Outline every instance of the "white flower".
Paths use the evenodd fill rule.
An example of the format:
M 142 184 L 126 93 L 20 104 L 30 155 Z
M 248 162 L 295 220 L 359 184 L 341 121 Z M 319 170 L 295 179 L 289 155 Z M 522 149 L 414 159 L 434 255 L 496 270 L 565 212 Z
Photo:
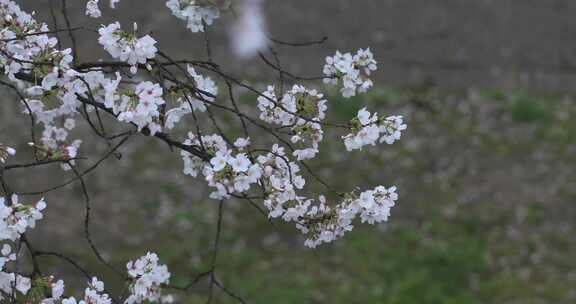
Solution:
M 371 113 L 367 111 L 366 108 L 362 108 L 358 113 L 357 116 L 359 120 L 362 125 L 367 125 L 376 121 L 377 120 L 377 116 L 376 113 L 373 115 L 369 114 Z
M 127 268 L 129 276 L 134 279 L 133 283 L 130 286 L 130 290 L 131 294 L 125 302 L 126 304 L 139 303 L 147 301 L 152 302 L 158 302 L 161 298 L 161 285 L 168 283 L 171 275 L 166 266 L 158 264 L 159 260 L 157 254 L 149 252 L 146 255 L 134 261 L 127 262 Z
M 52 283 L 50 287 L 51 287 L 52 293 L 52 298 L 55 299 L 60 299 L 62 296 L 64 292 L 65 285 L 63 280 L 59 280 L 55 283 Z
M 173 15 L 182 20 L 187 21 L 187 27 L 193 32 L 204 32 L 204 23 L 207 25 L 211 25 L 215 19 L 219 17 L 220 12 L 217 6 L 216 6 L 209 1 L 183 0 L 167 0 L 166 5 L 171 11 Z
M 388 144 L 393 144 L 397 140 L 401 139 L 401 132 L 407 128 L 407 125 L 403 123 L 403 119 L 402 116 L 391 116 L 386 118 L 384 122 L 380 126 L 380 131 L 383 135 L 379 142 L 385 142 Z
M 102 14 L 99 8 L 98 4 L 99 0 L 91 0 L 87 2 L 86 9 L 86 15 L 91 17 L 93 18 L 97 18 L 101 17 Z
M 251 142 L 250 138 L 239 138 L 234 142 L 234 146 L 239 149 L 241 150 L 249 146 Z
M 362 222 L 366 222 L 370 224 L 378 223 L 382 222 L 387 221 L 390 214 L 390 209 L 395 205 L 395 201 L 398 199 L 398 195 L 395 193 L 397 187 L 393 186 L 387 189 L 382 186 L 378 186 L 372 191 L 368 191 L 361 194 L 361 198 L 358 203 L 361 207 L 361 216 Z M 362 199 L 362 195 L 371 197 L 371 204 L 363 204 L 360 200 Z
M 28 291 L 31 287 L 31 279 L 18 275 L 16 279 L 16 289 L 21 293 L 24 295 L 26 295 Z
M 292 133 L 291 142 L 298 144 L 298 148 L 292 154 L 301 160 L 314 158 L 318 152 L 318 147 L 323 138 L 323 131 L 320 123 L 325 117 L 325 113 L 327 109 L 326 101 L 323 95 L 315 90 L 311 90 L 299 85 L 294 85 L 291 90 L 285 93 L 281 99 L 277 99 L 274 86 L 270 86 L 258 98 L 258 106 L 261 112 L 260 118 L 269 123 L 289 127 Z
M 158 106 L 165 104 L 163 97 L 163 90 L 159 85 L 145 80 L 137 85 L 134 92 L 135 95 L 121 95 L 119 105 L 115 106 L 119 121 L 132 122 L 138 126 L 138 130 L 142 130 L 144 127 L 148 127 L 151 135 L 153 135 L 161 130 L 161 125 L 157 123 L 159 120 L 160 113 L 158 110 Z
M 122 30 L 119 21 L 106 26 L 104 26 L 99 29 L 100 36 L 98 41 L 111 56 L 120 60 L 126 62 L 132 66 L 131 72 L 135 73 L 138 64 L 146 64 L 148 59 L 154 58 L 157 52 L 157 48 L 155 47 L 156 41 L 148 35 L 138 38 L 135 33 L 129 33 Z M 136 23 L 135 25 L 135 32 L 136 30 Z
M 227 164 L 230 156 L 229 153 L 221 152 L 223 151 L 218 151 L 214 157 L 209 161 L 212 165 L 212 169 L 216 172 L 223 170 Z
M 139 83 L 135 89 L 135 93 L 139 98 L 139 103 L 136 110 L 139 112 L 150 113 L 157 111 L 157 106 L 164 104 L 164 101 L 162 97 L 163 91 L 161 87 L 157 84 L 147 81 Z
M 236 157 L 230 158 L 228 160 L 228 164 L 232 167 L 233 171 L 237 173 L 240 172 L 244 172 L 248 171 L 249 167 L 252 163 L 251 162 L 245 154 L 241 153 L 242 154 L 237 154 Z
M 372 114 L 364 108 L 358 112 L 357 117 L 350 122 L 352 133 L 343 136 L 345 145 L 348 151 L 359 149 L 366 145 L 375 145 L 378 140 L 382 143 L 385 142 L 389 144 L 392 144 L 401 137 L 401 132 L 407 128 L 403 121 L 401 116 L 391 116 L 384 119 L 379 119 L 377 113 Z
M 62 304 L 77 304 L 77 302 L 75 298 L 71 297 L 70 298 L 64 299 L 62 300 Z
M 104 289 L 104 284 L 101 280 L 100 282 L 96 277 L 93 277 L 90 283 L 90 286 L 94 289 L 99 292 L 102 292 Z
M 358 204 L 362 207 L 367 209 L 371 208 L 374 203 L 374 199 L 373 194 L 371 191 L 366 191 L 362 193 L 361 194 L 358 200 Z
M 185 95 L 179 96 L 176 101 L 179 106 L 171 109 L 167 111 L 165 124 L 166 128 L 171 129 L 187 114 L 192 113 L 192 111 L 205 112 L 207 109 L 206 104 L 214 102 L 215 98 L 218 94 L 218 88 L 214 81 L 210 77 L 205 77 L 197 73 L 192 66 L 188 66 L 187 69 L 188 74 L 192 77 L 195 89 L 196 89 L 196 94 L 192 96 Z
M 76 124 L 74 123 L 77 121 L 73 120 L 75 119 L 69 118 L 65 120 L 64 127 L 69 130 L 70 130 L 74 129 Z
M 194 133 L 190 132 L 189 139 L 184 142 L 188 145 L 201 145 L 209 151 L 213 151 L 214 155 L 209 162 L 205 162 L 201 159 L 187 152 L 183 151 L 181 155 L 184 161 L 184 173 L 196 177 L 200 171 L 207 181 L 209 186 L 215 188 L 216 191 L 210 194 L 210 198 L 217 199 L 228 198 L 233 193 L 237 192 L 241 193 L 249 190 L 251 185 L 257 183 L 262 175 L 262 168 L 257 164 L 253 163 L 246 154 L 240 153 L 233 155 L 233 150 L 228 149 L 227 145 L 223 138 L 218 135 L 210 135 L 202 136 L 201 142 Z
M 326 58 L 326 63 L 323 69 L 323 71 L 326 76 L 324 80 L 325 83 L 336 85 L 339 81 L 342 84 L 341 93 L 343 97 L 348 98 L 356 95 L 358 93 L 363 93 L 373 86 L 373 82 L 368 77 L 372 71 L 377 69 L 377 64 L 369 48 L 365 49 L 359 49 L 355 55 L 348 53 L 341 54 L 338 50 L 334 56 Z
M 13 195 L 10 199 L 11 203 L 7 203 L 5 198 L 0 197 L 0 241 L 5 240 L 9 240 L 14 241 L 20 238 L 20 235 L 25 232 L 29 228 L 35 228 L 35 222 L 43 217 L 41 211 L 45 209 L 46 205 L 43 199 L 37 202 L 35 206 L 26 205 L 19 203 L 19 199 L 17 195 Z

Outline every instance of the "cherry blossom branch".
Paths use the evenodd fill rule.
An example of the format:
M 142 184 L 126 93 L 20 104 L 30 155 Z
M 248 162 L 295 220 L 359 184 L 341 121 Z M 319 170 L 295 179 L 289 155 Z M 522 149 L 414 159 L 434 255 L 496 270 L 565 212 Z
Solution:
M 365 92 L 373 86 L 370 73 L 376 70 L 376 63 L 370 49 L 360 49 L 355 54 L 338 52 L 326 58 L 322 76 L 306 77 L 296 75 L 283 68 L 277 50 L 261 41 L 252 40 L 257 47 L 245 48 L 260 56 L 263 65 L 278 73 L 278 78 L 264 91 L 228 72 L 214 61 L 211 38 L 208 29 L 226 7 L 222 2 L 194 2 L 167 0 L 166 5 L 172 14 L 183 21 L 192 32 L 203 32 L 207 60 L 175 60 L 157 48 L 153 33 L 139 37 L 137 23 L 130 32 L 117 22 L 98 28 L 98 42 L 114 61 L 80 62 L 75 33 L 91 33 L 90 29 L 71 26 L 67 0 L 60 0 L 61 13 L 67 28 L 59 28 L 55 7 L 50 3 L 54 30 L 40 23 L 9 0 L 0 2 L 0 25 L 4 36 L 0 37 L 0 67 L 8 80 L 0 83 L 16 92 L 31 119 L 30 127 L 35 162 L 3 165 L 17 152 L 0 142 L 0 180 L 5 196 L 0 198 L 0 242 L 15 243 L 19 252 L 23 244 L 31 255 L 33 274 L 9 273 L 14 278 L 0 284 L 12 288 L 3 296 L 14 303 L 21 294 L 30 302 L 50 301 L 65 304 L 77 304 L 76 297 L 63 298 L 64 282 L 40 272 L 39 256 L 55 256 L 74 266 L 88 278 L 90 274 L 76 262 L 60 253 L 34 250 L 25 234 L 39 220 L 46 205 L 43 199 L 34 204 L 19 202 L 18 196 L 43 195 L 79 182 L 85 203 L 83 222 L 84 237 L 97 260 L 123 280 L 126 288 L 118 300 L 106 293 L 103 282 L 92 276 L 85 291 L 84 302 L 98 304 L 170 301 L 161 292 L 162 287 L 187 292 L 203 278 L 209 277 L 208 304 L 214 299 L 215 288 L 241 303 L 247 302 L 219 281 L 216 274 L 225 200 L 233 198 L 246 201 L 276 229 L 273 220 L 278 218 L 291 223 L 303 234 L 306 246 L 313 247 L 337 240 L 359 223 L 373 224 L 387 221 L 391 209 L 397 200 L 396 187 L 379 186 L 362 192 L 358 186 L 347 192 L 333 186 L 312 168 L 310 161 L 317 157 L 326 131 L 351 132 L 341 137 L 347 150 L 355 150 L 378 142 L 392 144 L 406 127 L 400 116 L 383 117 L 363 109 L 349 122 L 335 123 L 326 118 L 330 103 L 319 90 L 306 87 L 317 81 L 339 86 L 341 95 L 346 98 Z M 201 175 L 213 191 L 209 197 L 219 201 L 217 223 L 209 270 L 197 275 L 183 288 L 169 285 L 170 273 L 155 253 L 151 252 L 126 264 L 127 276 L 104 258 L 92 237 L 90 227 L 92 207 L 86 177 L 117 152 L 134 135 L 138 133 L 163 142 L 169 149 L 178 151 L 184 163 L 183 174 L 195 177 Z M 12 192 L 4 174 L 10 170 L 34 168 L 56 163 L 74 175 L 64 182 L 40 191 Z M 77 119 L 89 126 L 92 136 L 107 143 L 108 151 L 83 171 L 77 162 L 84 162 L 84 158 L 77 156 L 82 143 L 80 139 L 70 140 L 70 133 L 76 126 Z M 237 102 L 235 88 L 256 94 L 257 112 Z M 330 201 L 322 194 L 307 198 L 307 177 L 323 186 L 335 199 Z M 194 120 L 186 139 L 181 139 L 172 130 L 178 125 L 189 128 L 182 118 L 189 115 Z M 85 14 L 97 18 L 102 15 L 99 0 L 87 0 Z M 296 47 L 324 44 L 326 38 L 309 42 L 287 42 L 269 38 L 275 44 Z M 18 256 L 11 253 L 11 245 L 3 244 L 0 258 L 18 264 Z M 62 49 L 61 41 L 51 36 L 67 32 L 72 48 Z M 238 137 L 229 115 L 234 116 L 243 137 Z M 227 91 L 227 96 L 220 96 L 217 80 Z M 115 124 L 131 126 L 129 131 L 118 131 Z M 42 129 L 42 138 L 36 139 L 35 128 Z M 272 142 L 271 148 L 253 141 Z M 120 0 L 110 0 L 109 4 L 113 9 Z M 251 27 L 262 38 L 263 29 Z M 216 81 L 194 69 L 216 76 Z M 240 34 L 249 41 L 250 30 Z M 267 46 L 273 59 L 263 51 Z M 8 271 L 0 264 L 0 272 Z M 251 133 L 254 128 L 262 133 Z

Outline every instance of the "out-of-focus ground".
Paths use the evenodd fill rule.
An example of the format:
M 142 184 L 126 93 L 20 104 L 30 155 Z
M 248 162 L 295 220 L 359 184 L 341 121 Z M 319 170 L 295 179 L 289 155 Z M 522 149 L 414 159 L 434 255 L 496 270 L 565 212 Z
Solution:
M 400 199 L 388 224 L 375 227 L 361 226 L 338 242 L 313 250 L 305 249 L 295 228 L 279 223 L 279 231 L 245 201 L 231 201 L 226 204 L 223 235 L 217 269 L 222 282 L 251 303 L 572 303 L 576 301 L 576 165 L 576 96 L 571 93 L 573 53 L 576 3 L 569 1 L 361 1 L 268 1 L 267 7 L 272 36 L 290 41 L 313 40 L 326 35 L 330 38 L 324 45 L 299 49 L 279 47 L 280 59 L 297 74 L 316 75 L 321 72 L 322 58 L 337 48 L 348 50 L 371 45 L 381 65 L 376 76 L 378 86 L 365 95 L 345 101 L 327 88 L 331 120 L 347 121 L 362 105 L 380 113 L 403 114 L 409 126 L 402 140 L 392 146 L 370 147 L 361 152 L 346 153 L 336 131 L 328 134 L 319 158 L 310 165 L 341 191 L 384 185 L 398 185 Z M 172 284 L 184 285 L 209 267 L 217 204 L 210 200 L 203 181 L 183 176 L 179 154 L 139 134 L 122 151 L 122 158 L 107 161 L 86 179 L 92 199 L 94 241 L 115 266 L 122 268 L 127 260 L 145 253 L 148 248 L 156 251 L 173 272 Z M 49 205 L 45 218 L 31 236 L 39 249 L 63 251 L 113 282 L 116 277 L 96 262 L 83 238 L 82 217 L 85 204 L 78 184 L 47 195 Z M 142 30 L 152 29 L 161 46 L 178 58 L 202 53 L 202 36 L 191 34 L 169 16 L 161 1 L 122 1 L 120 11 L 110 13 L 138 21 Z M 230 57 L 223 25 L 230 21 L 228 16 L 213 27 L 215 60 L 238 75 L 259 84 L 270 73 L 258 60 L 240 64 Z M 20 143 L 18 161 L 29 159 L 30 151 L 26 148 L 28 119 L 6 98 L 0 112 L 0 138 L 7 143 Z M 10 172 L 14 189 L 39 190 L 71 177 L 54 168 L 43 168 L 30 172 Z M 82 288 L 84 279 L 72 268 L 56 260 L 47 260 L 51 271 L 66 278 L 70 286 Z M 81 153 L 90 158 L 85 167 L 108 150 L 105 143 L 95 138 L 86 141 Z M 200 284 L 182 303 L 205 301 L 206 284 Z M 242 107 L 255 115 L 255 96 L 239 92 Z M 86 57 L 104 56 L 93 42 L 81 44 Z M 224 295 L 218 294 L 215 303 L 234 303 Z M 310 193 L 323 191 L 320 185 L 311 184 Z M 74 17 L 73 24 L 90 21 L 85 18 Z M 236 123 L 224 126 L 235 133 Z M 36 1 L 21 1 L 30 8 Z M 183 137 L 186 127 L 174 136 Z M 38 16 L 48 16 L 41 8 Z
M 381 69 L 376 75 L 378 83 L 400 85 L 426 83 L 430 82 L 445 87 L 495 86 L 509 88 L 527 87 L 542 90 L 570 90 L 575 86 L 576 60 L 576 2 L 569 0 L 383 0 L 266 0 L 266 13 L 270 28 L 270 35 L 278 39 L 297 42 L 314 41 L 326 36 L 330 39 L 320 47 L 304 48 L 279 48 L 281 61 L 291 70 L 299 74 L 317 75 L 323 58 L 336 50 L 349 51 L 370 46 L 377 55 Z M 151 31 L 160 42 L 161 49 L 177 58 L 204 54 L 203 36 L 188 32 L 183 23 L 170 16 L 163 0 L 124 0 L 117 10 L 104 10 L 105 17 L 95 21 L 80 14 L 71 15 L 72 26 L 93 26 L 121 19 L 124 27 L 130 28 L 133 22 L 139 22 L 141 33 Z M 217 20 L 216 26 L 210 28 L 212 39 L 217 46 L 213 50 L 218 62 L 230 69 L 257 77 L 262 75 L 261 69 L 252 62 L 240 64 L 229 53 L 226 27 L 234 17 L 230 13 Z M 48 0 L 22 0 L 24 7 L 36 10 L 41 17 L 50 23 Z M 80 42 L 85 59 L 104 54 L 94 45 L 94 37 L 88 36 Z M 78 12 L 86 1 L 66 1 Z

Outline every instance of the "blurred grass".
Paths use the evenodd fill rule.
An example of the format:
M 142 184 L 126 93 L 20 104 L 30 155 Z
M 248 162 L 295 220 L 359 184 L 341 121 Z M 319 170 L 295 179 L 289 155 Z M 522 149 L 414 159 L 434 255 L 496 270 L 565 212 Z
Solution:
M 237 221 L 226 226 L 222 246 L 218 262 L 219 275 L 227 286 L 254 303 L 473 303 L 569 303 L 574 289 L 562 282 L 568 274 L 576 271 L 573 246 L 568 234 L 555 234 L 556 240 L 533 240 L 529 234 L 541 234 L 535 229 L 554 222 L 545 206 L 546 202 L 513 200 L 514 204 L 500 204 L 498 198 L 490 196 L 474 200 L 471 205 L 459 206 L 460 195 L 476 187 L 468 181 L 451 178 L 449 188 L 441 185 L 447 181 L 437 177 L 424 188 L 422 176 L 428 169 L 427 159 L 435 159 L 434 155 L 421 156 L 427 149 L 414 151 L 405 143 L 392 147 L 378 147 L 366 153 L 352 154 L 352 163 L 361 159 L 372 172 L 357 168 L 364 175 L 329 175 L 337 185 L 376 184 L 386 175 L 388 183 L 395 183 L 394 175 L 383 173 L 378 168 L 388 168 L 388 162 L 382 159 L 377 150 L 394 150 L 396 159 L 413 161 L 406 174 L 409 178 L 416 178 L 407 189 L 401 188 L 400 210 L 394 209 L 390 224 L 378 228 L 359 226 L 342 240 L 315 250 L 304 249 L 293 228 L 282 225 L 280 235 L 251 209 L 233 209 Z M 363 104 L 372 109 L 386 109 L 384 113 L 406 112 L 406 107 L 417 112 L 408 112 L 407 118 L 410 128 L 404 140 L 409 142 L 411 136 L 422 138 L 429 134 L 417 134 L 431 128 L 444 139 L 457 145 L 469 145 L 476 136 L 480 141 L 474 152 L 478 170 L 496 170 L 512 164 L 515 157 L 539 151 L 545 145 L 570 147 L 576 143 L 573 136 L 576 124 L 573 119 L 558 120 L 555 115 L 575 110 L 560 104 L 559 97 L 537 96 L 524 92 L 480 91 L 475 93 L 481 100 L 470 101 L 470 96 L 453 104 L 447 102 L 451 97 L 433 90 L 386 89 L 345 100 L 334 93 L 329 95 L 331 116 L 346 120 L 351 118 Z M 523 258 L 543 245 L 548 246 L 561 266 L 531 263 Z M 165 255 L 182 261 L 189 252 L 179 250 L 182 246 L 193 248 L 199 244 L 163 243 Z M 519 209 L 525 212 L 520 240 L 507 239 L 503 236 L 514 222 Z M 448 148 L 454 150 L 444 152 L 457 160 L 460 147 Z M 463 112 L 458 111 L 459 103 L 469 103 L 473 108 Z M 234 303 L 230 298 L 220 294 L 217 303 Z M 197 221 L 197 215 L 188 213 L 177 216 Z M 175 276 L 175 284 L 186 284 L 187 278 Z M 482 115 L 479 109 L 487 105 L 495 108 Z M 253 105 L 254 96 L 248 95 L 241 100 Z M 511 265 L 499 264 L 497 259 L 512 259 Z M 531 187 L 520 183 L 512 181 L 509 187 Z M 517 130 L 531 134 L 520 138 L 513 133 Z M 197 271 L 208 267 L 205 262 L 193 267 Z M 316 164 L 329 164 L 328 160 L 320 159 Z M 335 169 L 345 167 L 351 162 L 344 162 Z M 498 188 L 486 180 L 488 187 Z

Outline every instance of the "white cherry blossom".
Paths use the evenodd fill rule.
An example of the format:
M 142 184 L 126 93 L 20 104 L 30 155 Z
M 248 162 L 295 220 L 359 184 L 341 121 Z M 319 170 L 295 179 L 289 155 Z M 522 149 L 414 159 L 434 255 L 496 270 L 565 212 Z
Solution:
M 165 3 L 174 16 L 187 22 L 187 28 L 194 32 L 203 32 L 205 29 L 203 24 L 209 25 L 213 24 L 214 20 L 220 17 L 220 11 L 218 7 L 210 1 L 192 0 L 169 0 Z
M 134 280 L 130 286 L 130 296 L 126 299 L 125 304 L 131 304 L 151 302 L 158 302 L 161 298 L 161 286 L 168 283 L 171 275 L 166 266 L 159 264 L 159 258 L 155 253 L 149 252 L 144 256 L 136 260 L 128 262 L 127 265 L 128 275 Z
M 357 95 L 357 93 L 364 93 L 373 86 L 373 82 L 368 78 L 373 70 L 377 70 L 377 63 L 374 58 L 372 53 L 368 47 L 367 49 L 359 49 L 355 55 L 348 53 L 341 54 L 338 50 L 334 56 L 326 58 L 326 63 L 323 69 L 325 77 L 324 82 L 335 85 L 341 83 L 342 87 L 340 91 L 343 97 L 348 98 Z
M 403 122 L 402 116 L 392 116 L 384 118 L 379 118 L 377 113 L 372 114 L 363 107 L 358 113 L 356 118 L 352 119 L 349 125 L 352 133 L 343 136 L 344 142 L 347 149 L 349 151 L 360 149 L 367 145 L 375 145 L 378 141 L 381 143 L 393 144 L 396 140 L 400 139 L 402 131 L 408 127 Z
M 138 25 L 134 24 L 134 32 L 130 33 L 122 30 L 119 21 L 106 26 L 102 26 L 98 31 L 100 35 L 98 41 L 111 56 L 120 60 L 126 62 L 132 66 L 131 71 L 132 73 L 136 73 L 138 63 L 139 64 L 146 64 L 149 59 L 153 59 L 158 51 L 155 45 L 157 41 L 148 35 L 139 38 L 136 36 L 137 26 Z

